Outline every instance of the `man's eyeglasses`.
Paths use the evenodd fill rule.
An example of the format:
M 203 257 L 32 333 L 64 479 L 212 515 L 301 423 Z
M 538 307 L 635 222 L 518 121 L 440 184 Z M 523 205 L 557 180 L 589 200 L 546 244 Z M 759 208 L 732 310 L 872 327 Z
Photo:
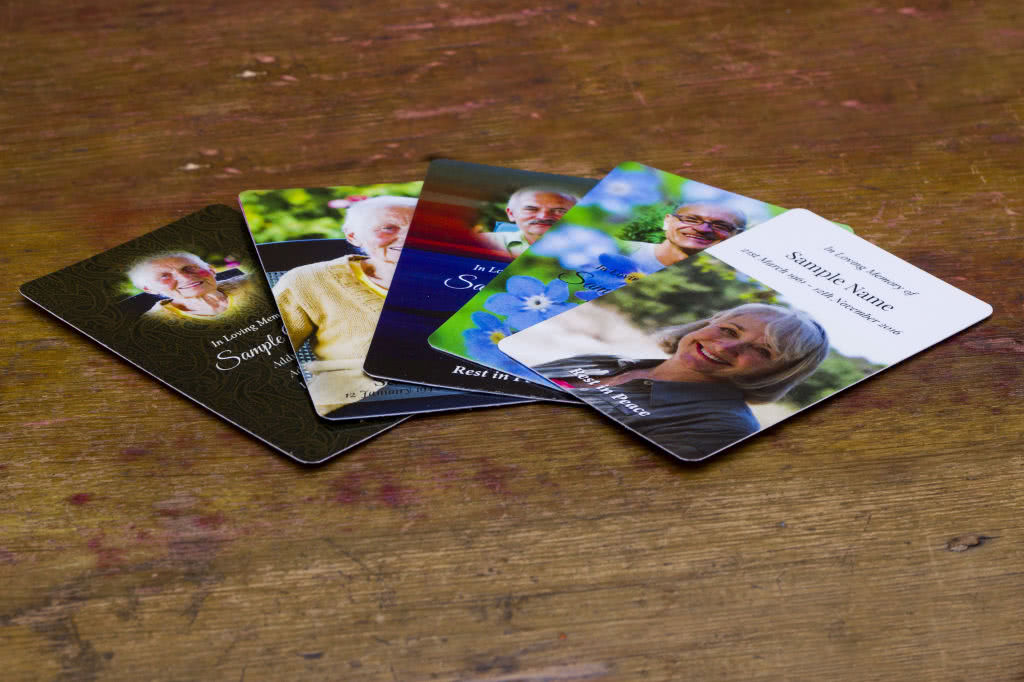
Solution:
M 691 227 L 695 227 L 701 225 L 706 225 L 712 229 L 716 234 L 726 237 L 731 236 L 739 232 L 740 228 L 733 224 L 722 220 L 710 220 L 706 217 L 694 214 L 683 215 L 674 213 L 671 216 L 684 225 Z

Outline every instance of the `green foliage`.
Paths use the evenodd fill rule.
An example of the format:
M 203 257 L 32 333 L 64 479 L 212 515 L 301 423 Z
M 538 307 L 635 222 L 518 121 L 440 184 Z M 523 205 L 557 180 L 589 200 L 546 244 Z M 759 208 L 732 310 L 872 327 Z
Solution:
M 608 222 L 609 213 L 603 209 L 598 205 L 580 205 L 578 204 L 569 211 L 567 222 L 583 226 L 596 228 L 612 236 L 616 236 L 618 232 L 618 226 Z
M 779 303 L 778 294 L 751 279 L 738 277 L 732 268 L 709 256 L 702 254 L 688 260 L 689 267 L 669 268 L 660 272 L 656 278 L 643 280 L 641 286 L 625 286 L 598 300 L 600 305 L 611 306 L 640 328 L 652 331 L 665 327 L 696 321 L 744 303 Z M 791 391 L 782 401 L 799 408 L 813 403 L 883 368 L 862 358 L 845 356 L 832 349 L 826 359 L 810 377 Z
M 662 327 L 686 323 L 706 318 L 715 313 L 745 303 L 777 303 L 775 292 L 750 279 L 739 279 L 734 271 L 722 262 L 702 254 L 687 260 L 687 267 L 669 268 L 660 272 L 657 278 L 643 280 L 643 286 L 626 286 L 601 300 L 604 305 L 612 304 L 638 327 L 653 330 Z
M 786 402 L 794 403 L 801 408 L 829 396 L 836 391 L 884 368 L 886 366 L 872 363 L 862 358 L 853 358 L 842 355 L 832 350 L 829 355 L 812 375 L 801 384 L 793 388 L 785 398 Z
M 640 329 L 651 331 L 667 326 L 692 322 L 747 302 L 780 303 L 778 294 L 710 257 L 698 254 L 679 267 L 661 271 L 655 279 L 645 278 L 598 299 L 595 305 L 612 307 Z M 666 173 L 656 172 L 656 191 L 652 191 L 648 168 L 634 163 L 620 165 L 622 171 L 639 174 L 630 180 L 636 183 L 629 195 L 629 221 L 620 218 L 627 212 L 607 207 L 616 204 L 595 199 L 587 204 L 578 204 L 566 214 L 565 225 L 590 229 L 597 239 L 588 241 L 586 229 L 579 230 L 573 238 L 579 242 L 565 247 L 567 253 L 574 249 L 582 254 L 590 246 L 604 248 L 599 242 L 616 238 L 621 255 L 630 255 L 632 248 L 622 241 L 656 243 L 664 241 L 663 218 L 677 206 L 717 195 L 718 190 Z M 561 263 L 581 263 L 580 259 L 566 258 L 550 249 L 547 256 L 540 256 L 529 250 L 518 258 L 513 265 L 498 275 L 430 336 L 431 346 L 468 358 L 464 333 L 476 327 L 471 314 L 481 312 L 502 317 L 487 309 L 488 300 L 507 289 L 509 278 L 517 275 L 535 278 L 545 285 L 557 279 L 568 284 L 570 306 L 581 304 L 606 284 L 594 284 L 597 267 L 594 263 L 570 266 Z M 862 359 L 836 355 L 809 386 L 801 392 L 799 400 L 840 388 L 874 370 L 865 367 Z M 733 195 L 726 200 L 730 205 L 737 204 L 748 215 L 748 227 L 753 227 L 786 210 L 780 207 Z
M 666 203 L 659 203 L 643 207 L 636 208 L 634 212 L 636 216 L 618 233 L 619 238 L 630 241 L 657 243 L 663 242 L 665 238 L 664 225 L 664 218 L 674 208 L 674 204 Z
M 497 222 L 510 222 L 505 211 L 506 204 L 502 202 L 489 202 L 482 205 L 479 211 L 473 230 L 475 232 L 493 232 Z
M 119 299 L 128 298 L 142 293 L 142 290 L 138 288 L 126 277 L 117 283 L 114 288 L 115 294 Z
M 417 197 L 422 186 L 422 181 L 404 183 L 389 183 L 361 186 L 344 186 L 313 188 L 297 188 L 278 190 L 255 190 L 244 192 L 240 196 L 242 208 L 255 242 L 259 244 L 300 239 L 327 238 L 336 239 L 345 238 L 341 228 L 346 208 L 329 206 L 330 202 L 355 196 L 368 197 L 387 195 Z

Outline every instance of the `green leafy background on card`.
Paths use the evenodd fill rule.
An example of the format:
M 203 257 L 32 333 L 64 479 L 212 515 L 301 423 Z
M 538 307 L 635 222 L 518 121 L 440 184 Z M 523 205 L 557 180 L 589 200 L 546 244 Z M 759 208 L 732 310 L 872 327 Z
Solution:
M 637 328 L 653 331 L 661 328 L 689 323 L 710 317 L 718 312 L 746 303 L 787 304 L 777 293 L 754 280 L 738 276 L 733 268 L 710 256 L 702 254 L 690 259 L 691 268 L 666 268 L 654 278 L 645 279 L 641 286 L 626 286 L 601 299 L 598 304 L 613 308 Z M 832 349 L 826 359 L 810 377 L 790 391 L 783 401 L 795 409 L 811 404 L 885 367 L 863 358 L 846 356 Z
M 658 243 L 664 239 L 663 220 L 666 213 L 680 204 L 707 201 L 730 204 L 741 204 L 751 226 L 783 213 L 786 209 L 714 188 L 707 185 L 630 161 L 619 166 L 565 215 L 559 226 L 570 224 L 593 229 L 622 240 Z M 515 275 L 527 275 L 547 284 L 561 276 L 570 283 L 570 303 L 583 304 L 574 294 L 583 290 L 583 285 L 573 283 L 572 270 L 562 266 L 558 258 L 533 254 L 531 249 L 517 259 L 430 336 L 430 345 L 471 360 L 463 334 L 476 326 L 470 317 L 474 312 L 485 311 L 486 300 L 496 294 L 504 292 L 509 278 Z
M 385 183 L 361 186 L 340 186 L 313 188 L 297 188 L 277 190 L 251 190 L 240 193 L 240 202 L 254 240 L 258 244 L 301 239 L 345 239 L 342 229 L 346 207 L 333 205 L 356 196 L 369 198 L 384 195 L 418 197 L 423 182 L 417 181 L 404 183 Z

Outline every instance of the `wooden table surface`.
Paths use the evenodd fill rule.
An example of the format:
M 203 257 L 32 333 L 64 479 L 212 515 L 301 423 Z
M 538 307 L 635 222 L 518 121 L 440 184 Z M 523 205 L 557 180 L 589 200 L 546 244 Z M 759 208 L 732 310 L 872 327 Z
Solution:
M 1023 292 L 1024 16 L 1019 2 L 814 3 L 440 1 L 265 3 L 57 2 L 8 0 L 0 10 L 0 214 L 4 225 L 0 443 L 0 678 L 71 680 L 474 680 L 480 682 L 614 680 L 1024 680 L 1024 337 Z M 240 190 L 419 179 L 435 157 L 597 178 L 622 160 L 635 160 L 783 206 L 803 207 L 853 226 L 861 236 L 994 305 L 992 318 L 701 466 L 682 466 L 585 409 L 541 404 L 415 418 L 321 468 L 302 469 L 162 386 L 22 300 L 17 285 L 126 241 L 211 203 L 233 203 Z

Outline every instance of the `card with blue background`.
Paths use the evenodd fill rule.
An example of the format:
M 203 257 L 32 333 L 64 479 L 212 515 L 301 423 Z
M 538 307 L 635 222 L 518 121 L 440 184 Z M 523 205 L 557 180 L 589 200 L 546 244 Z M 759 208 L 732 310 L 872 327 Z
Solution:
M 546 388 L 476 362 L 431 348 L 426 337 L 550 228 L 596 183 L 592 180 L 437 159 L 429 166 L 407 237 L 364 364 L 364 371 L 377 378 L 490 393 L 576 402 L 558 389 Z M 491 329 L 480 331 L 480 344 L 498 354 Z
M 435 348 L 525 380 L 544 381 L 499 351 L 496 344 L 503 338 L 670 266 L 782 213 L 785 209 L 636 163 L 620 164 L 564 215 L 563 219 L 485 286 L 476 291 L 469 301 L 429 336 L 428 342 Z

